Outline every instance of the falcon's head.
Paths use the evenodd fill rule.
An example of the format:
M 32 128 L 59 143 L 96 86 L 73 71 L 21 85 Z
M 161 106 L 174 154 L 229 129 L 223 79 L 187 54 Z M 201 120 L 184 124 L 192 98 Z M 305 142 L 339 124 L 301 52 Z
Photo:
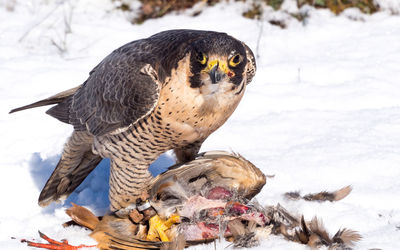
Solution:
M 245 85 L 249 83 L 255 72 L 256 67 L 253 53 L 244 43 L 224 33 L 217 33 L 213 32 L 210 36 L 202 37 L 192 43 L 190 47 L 190 59 L 191 69 L 190 86 L 193 88 L 200 88 L 207 94 L 212 94 L 221 91 L 234 91 L 239 93 L 243 90 Z

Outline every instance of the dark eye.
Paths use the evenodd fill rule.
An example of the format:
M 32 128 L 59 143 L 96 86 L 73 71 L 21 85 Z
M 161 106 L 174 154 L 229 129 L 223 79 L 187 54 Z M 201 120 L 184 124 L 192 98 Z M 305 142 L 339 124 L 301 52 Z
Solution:
M 238 54 L 235 55 L 229 59 L 229 66 L 232 67 L 236 67 L 242 60 L 242 56 Z
M 203 53 L 198 53 L 197 55 L 197 59 L 200 64 L 205 65 L 207 62 L 207 58 L 205 54 Z

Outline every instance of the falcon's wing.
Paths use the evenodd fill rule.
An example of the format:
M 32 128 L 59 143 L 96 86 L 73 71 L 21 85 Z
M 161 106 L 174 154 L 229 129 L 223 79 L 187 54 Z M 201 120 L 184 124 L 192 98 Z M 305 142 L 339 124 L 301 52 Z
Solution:
M 103 135 L 116 129 L 125 127 L 136 122 L 150 113 L 154 108 L 158 101 L 161 85 L 158 76 L 158 72 L 148 63 L 141 60 L 147 55 L 136 53 L 135 46 L 131 51 L 125 50 L 122 47 L 111 54 L 102 61 L 91 73 L 87 81 L 76 91 L 74 95 L 55 106 L 47 111 L 48 114 L 62 121 L 73 125 L 76 130 L 87 130 L 94 135 Z
M 61 103 L 62 102 L 73 95 L 77 90 L 80 86 L 79 86 L 68 90 L 64 91 L 45 99 L 35 102 L 31 104 L 20 107 L 13 109 L 9 112 L 10 114 L 16 112 L 28 109 L 44 106 Z

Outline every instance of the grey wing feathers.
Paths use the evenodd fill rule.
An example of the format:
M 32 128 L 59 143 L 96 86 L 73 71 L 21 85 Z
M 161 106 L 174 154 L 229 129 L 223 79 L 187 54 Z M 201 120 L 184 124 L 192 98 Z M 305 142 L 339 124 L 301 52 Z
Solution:
M 94 135 L 102 135 L 118 128 L 125 127 L 139 120 L 151 112 L 157 103 L 161 87 L 154 69 L 149 64 L 138 61 L 138 59 L 134 54 L 122 53 L 115 51 L 98 65 L 87 80 L 70 99 L 50 109 L 47 113 L 64 122 L 67 114 L 70 123 L 77 131 L 87 130 Z
M 133 43 L 128 44 L 116 50 L 108 56 L 97 66 L 92 70 L 89 77 L 86 82 L 79 86 L 38 102 L 12 110 L 10 113 L 30 108 L 53 104 L 58 104 L 45 112 L 63 122 L 72 124 L 77 131 L 88 131 L 93 135 L 103 135 L 116 129 L 128 126 L 134 123 L 150 113 L 156 105 L 158 101 L 161 85 L 158 75 L 164 76 L 165 74 L 160 66 L 157 72 L 152 65 L 156 65 L 157 60 L 150 45 L 144 40 L 140 40 Z
M 82 132 L 74 131 L 64 147 L 64 150 L 60 160 L 55 169 L 42 190 L 39 199 L 39 203 L 41 206 L 45 206 L 52 202 L 66 197 L 75 190 L 92 170 L 93 170 L 102 159 L 99 155 L 95 155 L 92 151 L 93 136 L 86 132 Z
M 40 194 L 38 202 L 40 206 L 48 206 L 51 202 L 66 198 L 72 193 L 95 168 L 99 164 L 102 159 L 100 156 L 96 155 L 89 151 L 87 151 L 80 161 L 73 162 L 70 167 L 71 162 L 66 162 L 61 159 Z M 60 171 L 61 168 L 66 168 L 68 172 L 67 174 L 63 175 Z
M 87 81 L 83 84 L 71 95 L 57 99 L 45 100 L 22 108 L 18 110 L 39 106 L 59 103 L 47 111 L 48 114 L 62 121 L 73 125 L 76 131 L 87 131 L 96 136 L 103 135 L 116 129 L 125 127 L 136 122 L 151 112 L 158 102 L 161 85 L 166 76 L 170 75 L 171 70 L 177 66 L 178 61 L 184 57 L 191 42 L 197 39 L 221 35 L 225 36 L 226 34 L 207 31 L 185 30 L 171 30 L 156 34 L 149 38 L 131 42 L 114 51 L 101 62 L 91 73 Z M 253 54 L 249 48 L 245 45 L 250 63 L 247 69 L 247 82 L 250 82 L 255 72 L 255 62 Z

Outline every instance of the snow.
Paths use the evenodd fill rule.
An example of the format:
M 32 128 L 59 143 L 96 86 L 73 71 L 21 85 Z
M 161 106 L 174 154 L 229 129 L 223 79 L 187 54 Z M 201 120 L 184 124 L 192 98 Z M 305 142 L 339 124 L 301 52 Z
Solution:
M 259 55 L 257 75 L 249 86 L 241 103 L 228 122 L 206 140 L 201 150 L 232 150 L 241 154 L 258 166 L 265 174 L 273 175 L 256 199 L 264 205 L 281 204 L 293 213 L 303 214 L 307 220 L 316 215 L 322 219 L 331 234 L 344 227 L 359 231 L 363 237 L 355 249 L 400 249 L 400 166 L 400 17 L 391 13 L 399 13 L 400 7 L 396 0 L 379 0 L 380 5 L 392 11 L 383 11 L 370 16 L 364 15 L 355 10 L 349 10 L 337 17 L 325 10 L 307 9 L 308 19 L 303 23 L 287 19 L 288 29 L 281 29 L 266 22 L 246 19 L 240 15 L 247 6 L 240 2 L 206 8 L 199 16 L 191 17 L 188 11 L 181 15 L 173 13 L 159 19 L 149 20 L 142 25 L 131 25 L 124 14 L 115 10 L 109 0 L 66 1 L 55 3 L 37 0 L 16 2 L 13 11 L 6 10 L 6 6 L 14 1 L 2 0 L 0 4 L 0 139 L 0 187 L 2 204 L 0 208 L 0 249 L 28 249 L 19 239 L 38 238 L 37 229 L 56 239 L 66 238 L 73 244 L 95 244 L 86 230 L 76 227 L 64 228 L 60 225 L 69 219 L 63 211 L 73 202 L 86 206 L 100 214 L 107 210 L 108 166 L 105 160 L 63 204 L 55 204 L 43 209 L 37 205 L 38 195 L 57 162 L 64 143 L 72 130 L 70 126 L 59 122 L 44 113 L 47 108 L 39 108 L 9 115 L 11 109 L 49 96 L 82 83 L 92 68 L 112 50 L 130 41 L 146 37 L 162 30 L 184 28 L 224 31 L 245 42 Z M 285 200 L 281 194 L 299 189 L 303 194 L 341 188 L 352 184 L 353 190 L 348 197 L 336 203 L 315 203 Z M 278 236 L 272 236 L 255 249 L 306 249 L 301 245 L 289 242 Z M 157 173 L 173 163 L 171 155 L 166 153 L 152 168 Z M 216 242 L 218 250 L 228 245 L 227 241 Z M 194 249 L 213 249 L 214 245 L 204 245 Z M 285 0 L 286 9 L 294 10 L 289 0 Z M 71 34 L 63 21 L 70 20 Z
M 375 0 L 375 4 L 376 2 L 382 10 L 387 11 L 391 13 L 394 13 L 399 14 L 400 8 L 400 2 L 396 0 Z

